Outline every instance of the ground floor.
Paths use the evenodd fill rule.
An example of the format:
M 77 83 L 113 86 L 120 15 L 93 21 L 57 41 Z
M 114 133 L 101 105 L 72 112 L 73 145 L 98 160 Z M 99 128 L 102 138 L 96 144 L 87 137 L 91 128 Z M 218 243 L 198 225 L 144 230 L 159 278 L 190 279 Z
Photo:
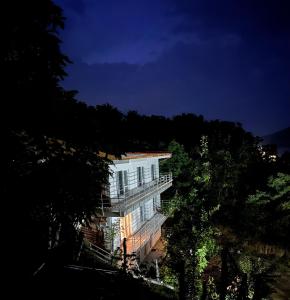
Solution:
M 132 234 L 128 236 L 121 234 L 120 230 L 122 222 L 122 218 L 107 218 L 106 222 L 103 217 L 101 222 L 96 218 L 90 227 L 83 227 L 82 230 L 85 239 L 90 243 L 101 248 L 106 249 L 110 253 L 114 254 L 119 252 L 123 252 L 124 248 L 124 240 L 127 254 L 135 254 L 137 258 L 138 262 L 143 262 L 150 253 L 160 239 L 161 237 L 161 227 L 164 222 L 166 217 L 157 211 L 150 219 L 143 223 L 139 229 Z

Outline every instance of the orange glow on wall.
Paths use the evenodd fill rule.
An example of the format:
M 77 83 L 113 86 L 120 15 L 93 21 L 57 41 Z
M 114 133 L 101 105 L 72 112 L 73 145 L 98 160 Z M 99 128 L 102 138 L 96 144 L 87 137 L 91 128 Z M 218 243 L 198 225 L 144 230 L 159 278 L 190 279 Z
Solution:
M 132 235 L 132 213 L 130 213 L 124 217 L 120 218 L 120 225 L 121 238 L 123 241 L 123 238 L 127 238 Z

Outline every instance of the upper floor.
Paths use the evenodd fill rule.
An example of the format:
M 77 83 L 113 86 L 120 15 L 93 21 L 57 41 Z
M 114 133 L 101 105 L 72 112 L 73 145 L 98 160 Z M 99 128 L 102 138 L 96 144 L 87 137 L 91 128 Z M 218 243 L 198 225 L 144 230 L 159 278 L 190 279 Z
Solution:
M 128 153 L 118 160 L 113 160 L 113 164 L 110 167 L 111 175 L 109 179 L 109 186 L 106 193 L 107 199 L 110 203 L 104 209 L 106 215 L 124 216 L 138 207 L 141 202 L 148 198 L 151 198 L 156 196 L 168 188 L 172 185 L 172 176 L 170 173 L 166 174 L 160 174 L 159 169 L 159 160 L 170 158 L 171 154 L 167 152 L 159 152 L 141 153 Z

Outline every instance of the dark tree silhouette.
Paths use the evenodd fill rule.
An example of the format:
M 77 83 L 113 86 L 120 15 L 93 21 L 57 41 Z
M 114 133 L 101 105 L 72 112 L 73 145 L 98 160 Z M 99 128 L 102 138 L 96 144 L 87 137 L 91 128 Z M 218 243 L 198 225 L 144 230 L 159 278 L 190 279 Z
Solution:
M 6 1 L 1 8 L 1 35 L 3 43 L 0 60 L 3 83 L 1 110 L 3 121 L 5 118 L 3 141 L 4 146 L 3 165 L 1 177 L 5 178 L 3 192 L 1 197 L 7 205 L 6 213 L 10 216 L 9 245 L 21 245 L 21 252 L 16 246 L 10 251 L 19 271 L 32 274 L 37 266 L 45 261 L 51 249 L 57 248 L 65 243 L 70 243 L 76 229 L 81 223 L 89 220 L 99 206 L 100 194 L 108 179 L 108 162 L 97 156 L 100 143 L 98 139 L 96 121 L 97 111 L 74 99 L 76 93 L 64 91 L 58 84 L 65 74 L 64 67 L 70 61 L 60 50 L 59 31 L 63 26 L 62 10 L 50 0 L 42 1 Z
M 63 28 L 64 22 L 61 9 L 50 0 L 41 1 L 33 0 L 24 1 L 16 0 L 3 2 L 1 9 L 1 32 L 2 46 L 0 52 L 1 75 L 3 87 L 2 92 L 2 107 L 1 111 L 6 117 L 8 126 L 22 128 L 26 126 L 33 130 L 41 129 L 41 125 L 50 117 L 49 113 L 52 99 L 56 97 L 60 89 L 58 85 L 60 80 L 66 75 L 64 68 L 69 61 L 67 57 L 60 50 L 60 40 L 58 36 L 58 31 Z M 36 121 L 39 126 L 34 126 Z

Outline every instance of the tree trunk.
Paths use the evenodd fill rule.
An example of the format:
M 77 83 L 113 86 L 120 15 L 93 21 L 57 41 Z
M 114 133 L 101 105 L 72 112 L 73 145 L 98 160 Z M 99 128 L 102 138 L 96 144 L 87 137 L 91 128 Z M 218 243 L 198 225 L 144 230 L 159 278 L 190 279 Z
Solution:
M 237 300 L 245 300 L 247 299 L 248 291 L 247 274 L 243 273 L 245 274 L 240 275 L 242 276 L 241 284 L 238 297 L 237 296 Z
M 127 249 L 126 238 L 124 238 L 123 241 L 123 264 L 122 268 L 123 266 L 123 271 L 126 272 L 127 270 Z
M 221 270 L 221 287 L 220 296 L 220 300 L 225 300 L 227 288 L 228 280 L 228 268 L 227 261 L 228 251 L 227 247 L 224 247 L 221 252 L 221 259 L 222 263 Z
M 203 281 L 203 285 L 202 290 L 201 300 L 206 300 L 208 296 L 207 289 L 207 282 L 205 281 Z
M 179 288 L 178 297 L 179 295 L 179 300 L 185 300 L 186 298 L 185 280 L 185 262 L 182 260 L 180 264 L 180 270 L 178 278 Z
M 261 300 L 262 298 L 261 292 L 262 288 L 262 280 L 260 275 L 256 275 L 254 281 L 254 294 L 252 299 L 255 300 Z

